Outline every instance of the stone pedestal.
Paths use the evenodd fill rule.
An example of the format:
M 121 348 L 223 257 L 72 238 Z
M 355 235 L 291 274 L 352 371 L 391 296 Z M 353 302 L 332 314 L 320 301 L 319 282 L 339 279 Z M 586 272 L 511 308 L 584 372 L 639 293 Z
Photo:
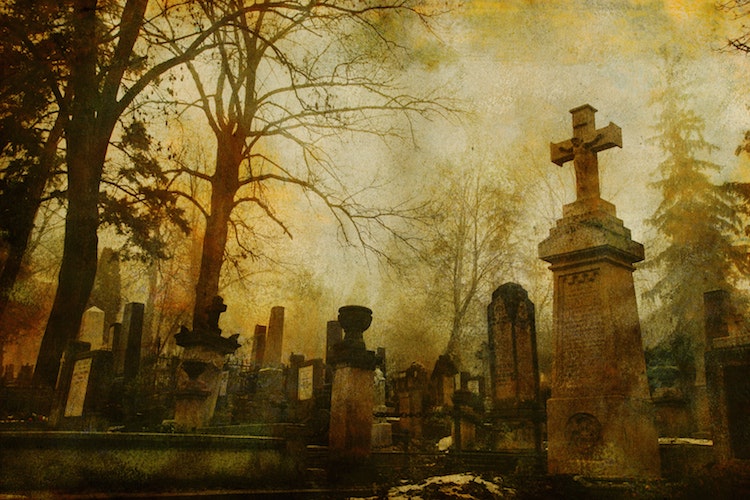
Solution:
M 214 412 L 221 385 L 221 377 L 225 356 L 234 352 L 239 346 L 236 335 L 225 339 L 219 332 L 193 332 L 184 328 L 175 336 L 177 344 L 184 348 L 181 364 L 181 369 L 178 373 L 178 388 L 175 394 L 175 426 L 182 431 L 189 431 L 209 425 Z
M 613 205 L 597 197 L 579 200 L 564 207 L 563 217 L 550 232 L 550 236 L 539 245 L 539 257 L 550 263 L 554 278 L 554 358 L 551 399 L 547 403 L 548 425 L 548 467 L 551 474 L 581 474 L 597 477 L 657 478 L 660 474 L 658 440 L 647 381 L 635 292 L 632 278 L 633 264 L 643 259 L 643 246 L 631 239 L 630 232 L 616 216 Z
M 368 458 L 371 454 L 373 419 L 374 393 L 373 383 L 375 364 L 375 352 L 366 350 L 362 334 L 370 325 L 372 311 L 360 306 L 346 306 L 339 309 L 339 322 L 346 333 L 344 339 L 333 346 L 328 358 L 334 369 L 332 387 L 329 433 L 329 454 L 334 461 L 356 460 Z

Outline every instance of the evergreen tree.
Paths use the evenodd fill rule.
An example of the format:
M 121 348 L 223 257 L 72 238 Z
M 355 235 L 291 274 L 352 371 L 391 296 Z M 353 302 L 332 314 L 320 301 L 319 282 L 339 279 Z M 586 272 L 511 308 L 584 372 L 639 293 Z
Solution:
M 653 184 L 663 198 L 654 214 L 647 222 L 658 231 L 661 243 L 654 254 L 643 266 L 659 271 L 659 280 L 643 296 L 654 301 L 656 309 L 648 325 L 658 330 L 658 337 L 672 359 L 660 361 L 681 368 L 683 381 L 689 383 L 697 369 L 701 369 L 704 345 L 703 316 L 703 295 L 706 291 L 721 289 L 736 292 L 735 285 L 738 279 L 747 269 L 745 253 L 734 239 L 741 227 L 732 198 L 720 187 L 711 182 L 709 173 L 720 170 L 720 166 L 706 159 L 717 147 L 704 138 L 705 122 L 691 106 L 691 97 L 677 75 L 675 63 L 668 63 L 664 87 L 655 95 L 653 104 L 659 107 L 655 141 L 665 156 L 657 168 L 658 178 Z M 671 349 L 675 345 L 688 346 L 683 349 Z

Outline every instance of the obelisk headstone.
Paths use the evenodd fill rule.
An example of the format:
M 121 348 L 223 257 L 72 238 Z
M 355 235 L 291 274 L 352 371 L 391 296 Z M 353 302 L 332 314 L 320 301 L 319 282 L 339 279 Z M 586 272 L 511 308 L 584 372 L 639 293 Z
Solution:
M 262 325 L 257 325 L 255 326 L 252 350 L 252 362 L 255 367 L 261 367 L 264 359 L 266 342 L 266 326 Z
M 115 334 L 113 349 L 114 372 L 115 376 L 122 376 L 126 380 L 131 380 L 135 378 L 140 368 L 142 335 L 143 335 L 144 303 L 131 302 L 125 305 L 122 324 L 118 333 Z
M 594 477 L 656 478 L 660 475 L 658 440 L 645 370 L 645 365 L 633 278 L 634 263 L 644 259 L 643 246 L 631 239 L 630 232 L 616 216 L 614 206 L 599 197 L 597 152 L 622 144 L 620 128 L 613 124 L 597 130 L 594 121 L 595 108 L 585 105 L 571 110 L 574 130 L 572 139 L 551 145 L 551 160 L 561 166 L 572 159 L 575 168 L 577 200 L 563 207 L 563 217 L 539 246 L 539 257 L 550 263 L 554 281 L 554 359 L 551 397 L 547 404 L 548 420 L 548 469 L 551 474 L 577 474 Z

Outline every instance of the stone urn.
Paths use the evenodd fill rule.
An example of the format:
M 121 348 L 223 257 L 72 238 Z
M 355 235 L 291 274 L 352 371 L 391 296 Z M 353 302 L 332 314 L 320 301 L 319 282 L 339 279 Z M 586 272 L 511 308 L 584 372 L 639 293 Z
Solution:
M 364 306 L 352 305 L 349 305 L 339 308 L 338 315 L 338 321 L 345 333 L 344 342 L 356 343 L 363 342 L 363 332 L 367 330 L 370 326 L 372 321 L 372 310 Z

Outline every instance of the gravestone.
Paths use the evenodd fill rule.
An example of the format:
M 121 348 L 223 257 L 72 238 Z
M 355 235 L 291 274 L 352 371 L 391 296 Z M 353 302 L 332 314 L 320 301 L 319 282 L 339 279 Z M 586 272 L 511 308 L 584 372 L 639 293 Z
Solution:
M 89 350 L 90 344 L 82 342 L 72 342 L 65 352 L 62 363 L 50 423 L 56 428 L 66 430 L 104 430 L 109 426 L 108 410 L 113 379 L 112 374 L 112 352 L 104 350 Z
M 282 353 L 284 326 L 284 307 L 278 306 L 274 306 L 271 310 L 267 331 L 264 355 L 264 367 L 280 368 L 282 362 Z
M 430 377 L 430 387 L 432 403 L 433 407 L 438 410 L 451 407 L 455 386 L 454 378 L 458 371 L 454 363 L 448 354 L 443 354 L 438 357 Z
M 659 449 L 647 379 L 633 278 L 634 264 L 644 258 L 643 246 L 631 239 L 630 232 L 616 216 L 614 205 L 599 198 L 597 152 L 622 144 L 620 128 L 611 123 L 606 127 L 596 130 L 593 107 L 585 105 L 571 110 L 574 130 L 572 139 L 551 145 L 551 160 L 561 166 L 572 159 L 576 174 L 576 201 L 563 207 L 563 217 L 550 231 L 549 237 L 539 244 L 539 257 L 550 263 L 554 284 L 554 359 L 551 397 L 547 404 L 548 448 L 548 469 L 551 474 L 578 474 L 594 477 L 656 478 L 660 475 Z
M 429 392 L 429 384 L 425 368 L 420 363 L 413 363 L 410 367 L 398 373 L 395 381 L 399 419 L 399 430 L 407 433 L 410 439 L 419 439 L 423 437 L 425 411 L 427 404 L 427 396 Z
M 113 351 L 114 371 L 115 377 L 122 377 L 126 381 L 134 380 L 140 368 L 141 354 L 141 345 L 143 332 L 144 304 L 132 302 L 125 305 L 122 322 L 119 331 L 115 330 L 113 341 Z
M 223 338 L 218 324 L 220 315 L 227 309 L 222 298 L 217 296 L 206 310 L 207 323 L 191 331 L 183 326 L 175 336 L 176 344 L 184 348 L 180 365 L 175 396 L 175 426 L 182 431 L 189 431 L 209 425 L 215 412 L 217 402 L 222 385 L 223 371 L 226 356 L 235 352 L 239 347 L 238 334 Z
M 536 340 L 535 309 L 525 289 L 516 283 L 505 283 L 494 291 L 488 309 L 488 332 L 489 366 L 492 407 L 490 415 L 492 448 L 497 451 L 531 450 L 542 452 L 542 425 L 545 418 L 543 401 L 541 397 Z
M 750 459 L 750 380 L 750 333 L 739 327 L 729 293 L 723 290 L 717 290 L 704 293 L 705 327 L 705 375 L 711 426 L 711 436 L 713 440 L 716 460 L 723 462 L 735 459 L 745 460 Z
M 77 341 L 89 343 L 93 349 L 100 349 L 104 343 L 105 312 L 97 307 L 93 306 L 85 311 L 82 317 L 81 325 Z
M 525 405 L 536 405 L 540 404 L 538 358 L 537 353 L 534 304 L 529 300 L 527 292 L 520 285 L 513 283 L 504 283 L 492 293 L 492 300 L 488 307 L 488 316 L 491 386 L 494 407 L 521 407 Z
M 266 337 L 266 326 L 256 324 L 254 333 L 251 359 L 254 366 L 258 368 L 262 366 L 265 353 Z

